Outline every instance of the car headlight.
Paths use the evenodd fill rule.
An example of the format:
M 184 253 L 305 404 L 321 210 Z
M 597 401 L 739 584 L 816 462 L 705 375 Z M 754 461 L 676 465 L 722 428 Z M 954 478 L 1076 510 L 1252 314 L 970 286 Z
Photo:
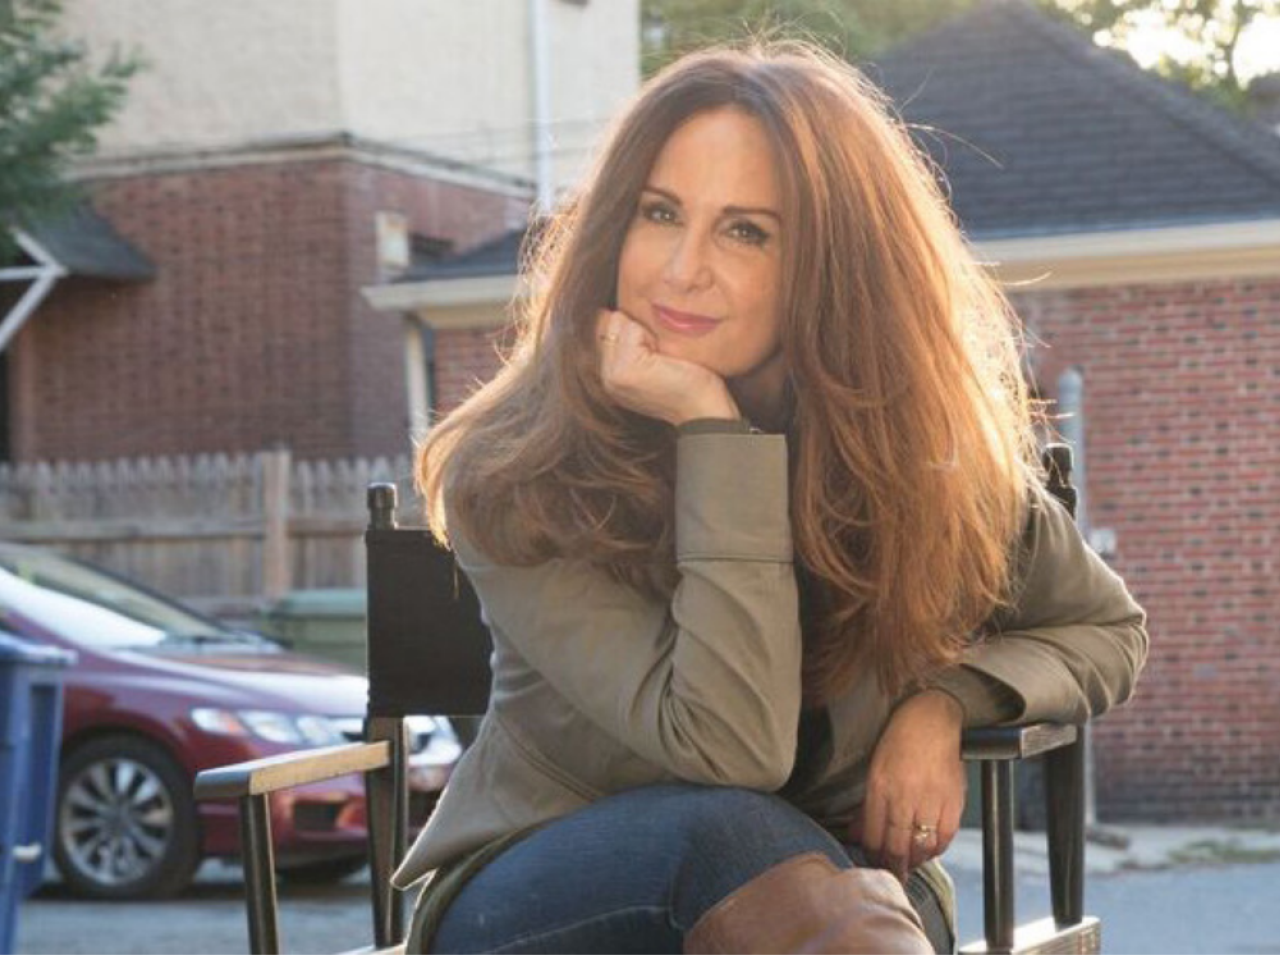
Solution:
M 295 723 L 306 743 L 317 746 L 342 744 L 348 742 L 336 723 L 329 718 L 319 716 L 305 715 L 294 718 Z
M 191 718 L 193 722 L 200 730 L 210 733 L 232 736 L 249 736 L 249 731 L 233 711 L 211 708 L 196 708 L 191 711 Z
M 280 712 L 255 710 L 235 711 L 213 708 L 197 708 L 191 711 L 191 717 L 196 726 L 209 733 L 243 737 L 252 736 L 273 743 L 294 745 L 327 746 L 346 742 L 334 722 L 325 717 L 309 715 L 292 715 Z

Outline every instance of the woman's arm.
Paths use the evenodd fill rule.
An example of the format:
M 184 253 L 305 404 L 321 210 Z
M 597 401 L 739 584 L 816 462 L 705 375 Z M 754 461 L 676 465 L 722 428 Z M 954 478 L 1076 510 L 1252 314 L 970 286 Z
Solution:
M 1081 722 L 1129 698 L 1148 651 L 1145 615 L 1120 580 L 1084 542 L 1070 514 L 1048 492 L 1036 487 L 1019 556 L 1017 604 L 991 621 L 993 636 L 968 650 L 963 664 L 941 671 L 925 691 L 905 699 L 895 710 L 875 750 L 869 769 L 863 821 L 855 824 L 854 835 L 884 866 L 901 874 L 945 850 L 959 826 L 964 794 L 964 775 L 959 753 L 961 727 L 1007 722 Z M 911 833 L 917 824 L 933 829 L 919 844 Z M 939 690 L 951 696 L 951 705 L 939 699 Z
M 638 754 L 689 781 L 777 790 L 787 779 L 794 759 L 801 690 L 801 644 L 788 505 L 786 439 L 779 435 L 746 435 L 744 424 L 695 421 L 678 431 L 675 503 L 678 586 L 669 606 L 646 598 L 585 562 L 561 558 L 530 567 L 499 566 L 480 554 L 457 530 L 450 529 L 458 561 L 474 586 L 497 645 L 508 644 L 583 714 Z
M 1147 655 L 1149 641 L 1145 613 L 1132 597 L 1124 583 L 1084 541 L 1071 515 L 1050 493 L 1036 487 L 1020 556 L 1018 597 L 1014 608 L 993 618 L 991 635 L 968 650 L 962 665 L 941 672 L 930 685 L 950 693 L 965 707 L 965 726 L 1043 721 L 1079 723 L 1129 699 Z

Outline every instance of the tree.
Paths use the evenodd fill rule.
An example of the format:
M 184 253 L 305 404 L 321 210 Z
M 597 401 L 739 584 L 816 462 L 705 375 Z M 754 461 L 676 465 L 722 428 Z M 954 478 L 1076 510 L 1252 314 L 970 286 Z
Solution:
M 122 106 L 128 81 L 143 65 L 137 54 L 124 57 L 114 50 L 105 64 L 95 69 L 88 64 L 89 54 L 84 44 L 59 37 L 54 32 L 62 10 L 61 0 L 0 0 L 0 263 L 12 252 L 10 230 L 59 215 L 84 197 L 82 189 L 65 177 L 67 167 L 75 158 L 91 154 L 97 143 L 95 131 L 110 120 Z
M 975 0 L 642 0 L 643 37 L 642 68 L 647 77 L 684 52 L 708 44 L 752 35 L 803 37 L 818 43 L 851 60 L 863 58 L 972 6 Z
M 643 0 L 645 75 L 649 75 L 681 53 L 704 44 L 755 34 L 807 37 L 853 60 L 862 59 L 971 7 L 976 0 Z M 1182 61 L 1166 54 L 1154 67 L 1159 74 L 1181 82 L 1238 112 L 1247 108 L 1246 90 L 1239 77 L 1236 55 L 1239 41 L 1252 23 L 1266 16 L 1280 16 L 1280 0 L 1033 0 L 1045 12 L 1086 32 L 1096 43 L 1128 49 L 1142 26 L 1159 22 L 1185 37 L 1196 55 Z
M 1186 60 L 1163 54 L 1152 68 L 1158 73 L 1204 93 L 1224 106 L 1239 111 L 1247 109 L 1247 85 L 1241 81 L 1238 70 L 1237 53 L 1240 40 L 1253 23 L 1261 18 L 1280 16 L 1280 0 L 1058 0 L 1047 4 L 1050 11 L 1087 31 L 1100 43 L 1126 48 L 1140 27 L 1159 23 L 1185 38 L 1190 55 Z

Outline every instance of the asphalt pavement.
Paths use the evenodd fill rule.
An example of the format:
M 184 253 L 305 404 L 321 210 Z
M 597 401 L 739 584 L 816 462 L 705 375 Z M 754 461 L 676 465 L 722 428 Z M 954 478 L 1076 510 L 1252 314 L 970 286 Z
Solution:
M 1090 846 L 1086 910 L 1103 918 L 1103 952 L 1143 954 L 1280 953 L 1280 832 L 1155 828 L 1119 828 L 1107 844 Z M 53 882 L 20 908 L 17 950 L 28 954 L 216 954 L 249 952 L 239 869 L 215 863 L 204 865 L 192 888 L 180 899 L 144 904 L 102 904 L 71 899 L 62 886 Z M 372 942 L 367 872 L 332 886 L 280 886 L 282 946 L 287 953 L 336 953 Z M 946 858 L 959 893 L 961 942 L 981 937 L 980 841 L 975 831 L 963 831 Z M 1048 914 L 1049 897 L 1041 836 L 1018 835 L 1018 913 L 1023 920 Z

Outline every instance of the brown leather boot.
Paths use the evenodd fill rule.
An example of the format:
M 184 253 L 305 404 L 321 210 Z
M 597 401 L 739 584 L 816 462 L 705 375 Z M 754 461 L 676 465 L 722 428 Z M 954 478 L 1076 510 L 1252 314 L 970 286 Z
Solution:
M 917 914 L 897 879 L 889 871 L 861 868 L 841 869 L 822 853 L 807 853 L 783 861 L 744 884 L 707 911 L 683 940 L 685 954 L 934 954 Z

